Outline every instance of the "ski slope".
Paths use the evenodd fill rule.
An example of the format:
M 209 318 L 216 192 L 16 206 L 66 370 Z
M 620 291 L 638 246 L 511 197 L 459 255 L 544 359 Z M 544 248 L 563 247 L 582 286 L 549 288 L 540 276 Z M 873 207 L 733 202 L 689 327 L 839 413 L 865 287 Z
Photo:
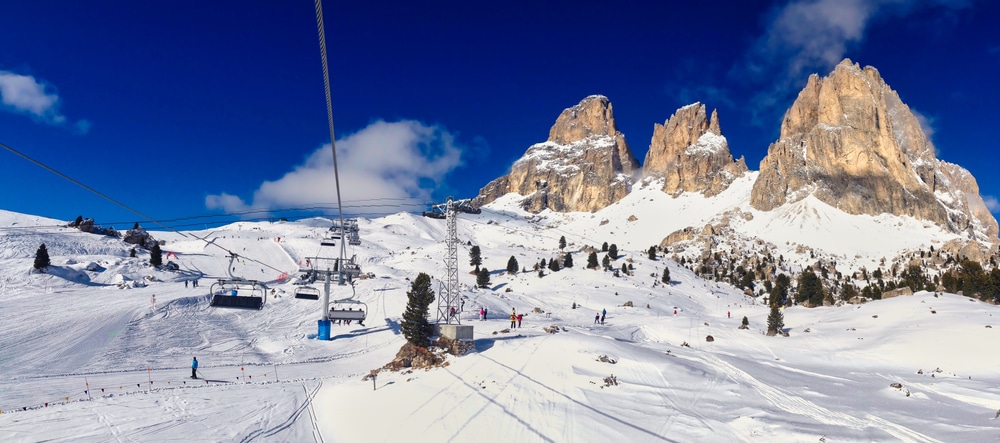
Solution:
M 288 223 L 242 223 L 184 234 L 153 232 L 181 269 L 171 273 L 143 266 L 148 256 L 128 258 L 128 246 L 116 240 L 57 227 L 63 222 L 0 211 L 0 373 L 0 441 L 322 441 L 326 442 L 439 441 L 658 441 L 923 442 L 994 441 L 1000 404 L 999 358 L 989 351 L 1000 335 L 999 307 L 951 294 L 922 293 L 859 305 L 783 311 L 789 337 L 764 337 L 768 309 L 735 288 L 700 279 L 673 262 L 645 258 L 649 233 L 626 229 L 627 209 L 612 213 L 528 216 L 500 204 L 481 215 L 461 215 L 459 262 L 464 271 L 470 243 L 480 246 L 492 279 L 490 289 L 473 288 L 474 276 L 460 272 L 465 324 L 473 325 L 476 351 L 430 371 L 380 372 L 374 384 L 361 378 L 391 361 L 404 342 L 399 326 L 410 282 L 420 271 L 443 276 L 444 222 L 403 213 L 359 222 L 362 244 L 347 250 L 374 279 L 359 280 L 354 288 L 334 286 L 334 299 L 354 296 L 370 308 L 365 325 L 334 325 L 330 342 L 316 340 L 319 302 L 293 299 L 294 284 L 278 282 L 278 269 L 293 274 L 302 258 L 327 254 L 318 244 L 329 223 L 321 218 Z M 228 254 L 216 244 L 251 260 L 235 262 L 235 275 L 271 282 L 277 293 L 260 312 L 208 308 L 210 283 L 227 274 Z M 586 256 L 579 247 L 617 242 L 623 255 L 614 266 L 631 259 L 635 274 L 616 278 L 609 273 L 584 269 Z M 558 255 L 557 239 L 566 235 L 577 266 L 539 278 L 531 265 Z M 48 274 L 28 273 L 39 243 L 47 245 L 53 264 Z M 526 314 L 521 328 L 506 332 L 510 309 Z M 527 271 L 510 276 L 501 272 L 512 254 Z M 199 357 L 201 380 L 189 379 L 191 357 Z M 146 282 L 146 286 L 119 290 L 120 278 Z M 656 284 L 664 266 L 670 266 L 671 285 Z M 609 311 L 604 325 L 594 323 L 595 312 Z M 478 321 L 478 308 L 488 307 L 490 319 Z M 737 329 L 743 316 L 749 319 L 749 330 Z M 602 216 L 613 220 L 598 231 Z M 200 288 L 183 285 L 199 278 Z M 557 324 L 555 335 L 542 330 Z M 613 374 L 618 384 L 605 385 Z

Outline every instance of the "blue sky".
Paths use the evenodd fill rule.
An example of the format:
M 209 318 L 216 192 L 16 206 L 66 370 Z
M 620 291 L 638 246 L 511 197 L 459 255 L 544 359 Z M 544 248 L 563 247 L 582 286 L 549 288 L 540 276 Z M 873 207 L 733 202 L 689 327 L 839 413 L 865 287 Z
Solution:
M 959 164 L 973 172 L 994 213 L 998 213 L 1000 142 L 1000 39 L 998 2 L 967 0 L 834 0 L 699 2 L 532 2 L 328 2 L 324 4 L 341 185 L 346 204 L 361 213 L 422 209 L 422 202 L 475 195 L 479 188 L 500 175 L 532 144 L 543 141 L 559 112 L 591 94 L 605 94 L 613 103 L 618 124 L 639 160 L 645 156 L 654 123 L 662 123 L 679 107 L 698 100 L 717 110 L 732 151 L 755 170 L 778 133 L 781 117 L 812 71 L 825 75 L 843 56 L 875 68 L 923 120 L 941 159 Z M 297 216 L 291 209 L 335 204 L 324 95 L 313 4 L 306 1 L 180 1 L 164 2 L 106 1 L 79 2 L 57 1 L 9 2 L 0 7 L 0 141 L 156 219 L 181 219 L 171 225 L 209 225 L 224 218 L 191 218 L 235 212 Z M 78 215 L 96 218 L 99 224 L 134 222 L 140 218 L 8 152 L 0 150 L 0 209 L 70 220 Z

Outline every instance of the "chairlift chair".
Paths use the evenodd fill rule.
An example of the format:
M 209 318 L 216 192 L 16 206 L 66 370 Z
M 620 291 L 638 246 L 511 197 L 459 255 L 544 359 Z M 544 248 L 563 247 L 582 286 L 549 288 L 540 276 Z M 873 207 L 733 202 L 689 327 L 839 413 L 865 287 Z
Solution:
M 321 292 L 317 288 L 309 286 L 300 286 L 295 290 L 294 297 L 297 299 L 315 300 L 319 300 Z
M 334 306 L 329 310 L 329 318 L 332 320 L 347 321 L 356 321 L 363 326 L 363 321 L 366 319 L 368 308 L 366 304 L 358 300 L 352 299 L 342 299 L 333 302 Z
M 261 310 L 266 302 L 268 287 L 261 282 L 254 280 L 248 280 L 240 278 L 232 278 L 230 279 L 220 279 L 210 287 L 210 293 L 212 296 L 210 306 L 214 307 L 229 308 L 250 309 Z

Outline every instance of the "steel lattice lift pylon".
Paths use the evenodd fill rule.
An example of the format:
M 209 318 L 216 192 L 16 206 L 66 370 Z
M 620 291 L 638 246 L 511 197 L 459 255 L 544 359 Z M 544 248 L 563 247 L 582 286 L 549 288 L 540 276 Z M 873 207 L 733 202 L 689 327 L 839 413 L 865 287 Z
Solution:
M 457 252 L 458 248 L 457 227 L 457 212 L 480 214 L 481 210 L 471 205 L 471 200 L 467 199 L 455 201 L 450 196 L 445 204 L 432 205 L 432 211 L 425 212 L 423 215 L 430 218 L 445 219 L 447 231 L 445 241 L 447 252 L 444 258 L 446 274 L 443 284 L 439 291 L 437 313 L 437 323 L 454 324 L 461 324 L 460 315 L 452 315 L 453 310 L 457 313 L 461 309 L 458 282 L 458 261 Z

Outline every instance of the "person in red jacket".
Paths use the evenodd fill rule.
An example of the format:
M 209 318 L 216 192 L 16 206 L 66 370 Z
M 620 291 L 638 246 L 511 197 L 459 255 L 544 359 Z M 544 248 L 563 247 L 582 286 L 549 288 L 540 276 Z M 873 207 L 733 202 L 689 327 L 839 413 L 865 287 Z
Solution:
M 517 314 L 516 318 L 517 322 L 517 328 L 520 328 L 521 326 L 522 321 L 523 317 L 523 314 Z

